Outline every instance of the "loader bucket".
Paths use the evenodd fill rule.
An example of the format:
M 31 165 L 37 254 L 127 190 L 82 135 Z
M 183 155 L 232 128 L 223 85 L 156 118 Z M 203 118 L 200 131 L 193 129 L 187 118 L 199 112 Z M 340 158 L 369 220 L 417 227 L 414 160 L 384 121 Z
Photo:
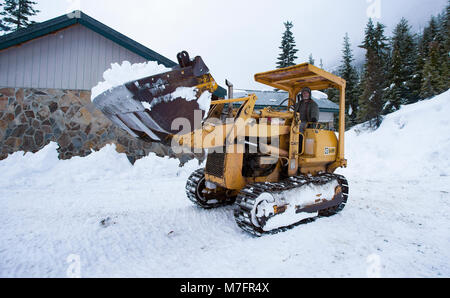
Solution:
M 97 96 L 93 101 L 95 106 L 103 112 L 107 118 L 133 136 L 149 142 L 167 142 L 171 136 L 178 134 L 182 128 L 184 134 L 195 130 L 195 121 L 202 120 L 209 110 L 211 95 L 218 87 L 200 56 L 191 60 L 186 51 L 177 55 L 179 64 L 169 72 L 133 81 L 111 89 Z M 175 119 L 185 119 L 183 123 L 189 120 L 191 130 L 186 132 L 187 126 L 171 127 Z

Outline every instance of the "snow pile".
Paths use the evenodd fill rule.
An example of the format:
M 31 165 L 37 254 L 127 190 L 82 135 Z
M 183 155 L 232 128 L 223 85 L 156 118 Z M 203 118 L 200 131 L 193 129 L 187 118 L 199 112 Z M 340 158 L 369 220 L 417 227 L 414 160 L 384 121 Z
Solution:
M 178 87 L 171 95 L 171 96 L 173 99 L 178 98 L 180 97 L 185 99 L 188 101 L 196 100 L 197 99 L 196 94 L 197 96 L 197 89 L 194 87 L 188 88 L 190 87 Z
M 326 100 L 328 99 L 328 95 L 327 94 L 317 90 L 313 90 L 312 93 L 312 98 L 317 99 L 326 99 Z
M 153 176 L 157 173 L 158 178 L 167 177 L 176 177 L 182 174 L 186 177 L 193 171 L 198 168 L 198 162 L 192 161 L 183 167 L 179 169 L 179 161 L 168 157 L 160 158 L 153 154 L 137 161 L 132 167 L 125 154 L 118 154 L 114 145 L 107 145 L 98 152 L 94 152 L 86 157 L 75 157 L 69 160 L 59 160 L 57 150 L 58 146 L 55 142 L 50 144 L 35 154 L 29 153 L 25 155 L 21 152 L 16 152 L 0 163 L 0 188 L 7 189 L 13 189 L 30 186 L 44 188 L 70 189 L 70 185 L 82 186 L 93 183 L 97 185 L 115 183 L 124 184 L 128 181 L 138 180 Z
M 197 89 L 194 87 L 179 87 L 173 92 L 169 94 L 155 98 L 152 100 L 150 104 L 146 102 L 141 102 L 142 105 L 147 109 L 151 111 L 155 106 L 159 104 L 164 102 L 166 103 L 171 102 L 178 98 L 183 98 L 187 101 L 191 101 L 196 100 Z
M 201 110 L 205 111 L 205 115 L 204 118 L 206 119 L 208 116 L 210 110 L 212 98 L 212 94 L 208 91 L 204 91 L 197 101 L 198 104 Z
M 105 71 L 103 75 L 104 81 L 99 83 L 98 85 L 92 88 L 92 93 L 91 98 L 92 100 L 99 95 L 104 92 L 114 87 L 122 85 L 131 81 L 138 80 L 147 77 L 163 73 L 170 71 L 168 68 L 155 62 L 151 61 L 144 63 L 140 63 L 132 64 L 128 61 L 124 61 L 121 65 L 117 63 L 111 64 L 111 68 Z
M 103 75 L 104 81 L 97 84 L 91 91 L 91 100 L 93 100 L 99 95 L 106 91 L 129 82 L 156 75 L 167 72 L 171 70 L 155 62 L 151 61 L 144 63 L 131 64 L 130 62 L 124 61 L 121 65 L 117 63 L 112 64 L 110 69 L 106 70 Z M 162 97 L 154 99 L 151 104 L 144 102 L 141 103 L 145 108 L 151 110 L 156 105 L 162 102 L 167 102 L 172 101 L 178 98 L 183 98 L 188 101 L 198 100 L 197 101 L 201 110 L 205 111 L 205 118 L 209 112 L 212 98 L 212 94 L 207 91 L 203 92 L 197 100 L 197 95 L 198 89 L 194 87 L 179 87 L 172 93 Z
M 205 112 L 205 118 L 207 117 L 211 106 L 212 94 L 208 91 L 204 91 L 199 98 L 197 98 L 198 90 L 196 87 L 179 87 L 172 93 L 152 100 L 151 104 L 144 102 L 140 103 L 147 109 L 151 111 L 153 107 L 163 102 L 170 102 L 175 100 L 179 98 L 182 98 L 189 102 L 190 101 L 198 100 L 197 101 L 200 109 Z
M 349 163 L 349 169 L 343 171 L 344 174 L 348 173 L 370 178 L 402 178 L 406 179 L 435 176 L 450 176 L 450 90 L 430 100 L 419 102 L 415 104 L 404 106 L 397 112 L 387 115 L 379 128 L 374 131 L 369 131 L 362 125 L 356 127 L 346 133 L 346 157 Z

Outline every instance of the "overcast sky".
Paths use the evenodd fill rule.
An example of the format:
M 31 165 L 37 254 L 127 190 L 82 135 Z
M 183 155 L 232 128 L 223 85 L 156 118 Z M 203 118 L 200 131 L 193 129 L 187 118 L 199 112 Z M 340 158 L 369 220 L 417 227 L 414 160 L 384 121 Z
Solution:
M 257 73 L 274 69 L 284 28 L 283 24 L 287 19 L 294 23 L 293 31 L 299 51 L 297 63 L 305 62 L 312 52 L 317 64 L 322 57 L 325 68 L 335 67 L 340 61 L 343 37 L 348 32 L 357 56 L 361 56 L 365 53 L 356 47 L 361 43 L 369 15 L 386 25 L 389 36 L 401 17 L 407 18 L 416 32 L 427 24 L 430 16 L 440 13 L 445 7 L 448 0 L 308 0 L 134 0 L 36 0 L 41 11 L 35 21 L 43 21 L 76 9 L 80 9 L 87 14 L 105 24 L 165 56 L 176 62 L 176 54 L 182 50 L 187 50 L 192 56 L 201 55 L 218 83 L 223 85 L 226 78 L 232 81 L 237 89 L 271 89 L 253 81 L 253 75 Z

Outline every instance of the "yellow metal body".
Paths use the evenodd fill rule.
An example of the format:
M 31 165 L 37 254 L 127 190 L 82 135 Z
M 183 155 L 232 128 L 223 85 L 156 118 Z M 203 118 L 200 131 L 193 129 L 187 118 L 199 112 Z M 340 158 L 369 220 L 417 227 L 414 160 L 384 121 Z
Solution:
M 345 80 L 309 64 L 302 64 L 295 66 L 255 75 L 255 81 L 280 89 L 288 91 L 290 96 L 288 110 L 280 112 L 267 108 L 257 113 L 253 110 L 257 99 L 255 95 L 243 98 L 213 101 L 213 107 L 208 118 L 204 123 L 202 128 L 197 130 L 190 134 L 173 136 L 173 141 L 180 146 L 202 149 L 223 149 L 222 153 L 213 153 L 215 158 L 220 157 L 220 171 L 208 171 L 208 164 L 206 170 L 206 180 L 212 182 L 228 192 L 228 195 L 234 195 L 247 185 L 256 182 L 277 182 L 286 177 L 298 175 L 298 173 L 316 175 L 321 172 L 333 172 L 339 167 L 346 167 L 347 163 L 344 156 L 345 110 Z M 309 87 L 313 90 L 320 90 L 330 88 L 337 88 L 340 92 L 339 138 L 335 132 L 318 128 L 308 128 L 302 135 L 299 130 L 300 124 L 299 115 L 290 109 L 296 104 L 297 94 L 305 87 Z M 246 143 L 238 142 L 247 138 L 279 139 L 277 144 L 265 144 L 260 146 L 266 153 L 259 159 L 264 163 L 272 166 L 270 173 L 261 176 L 255 175 L 246 178 L 243 173 Z M 245 102 L 239 109 L 233 111 L 234 120 L 225 122 L 218 119 L 225 105 L 237 102 Z M 211 152 L 208 157 L 208 163 L 214 158 Z M 272 123 L 271 119 L 279 119 L 278 123 Z
M 256 81 L 275 88 L 289 92 L 289 109 L 296 104 L 296 96 L 304 87 L 308 87 L 312 90 L 321 90 L 330 88 L 334 88 L 338 90 L 340 94 L 340 98 L 339 129 L 338 150 L 335 161 L 327 167 L 328 172 L 333 172 L 340 167 L 346 167 L 344 140 L 345 136 L 345 97 L 346 81 L 339 77 L 308 63 L 302 64 L 282 69 L 256 74 L 255 79 Z M 292 145 L 295 146 L 295 139 Z

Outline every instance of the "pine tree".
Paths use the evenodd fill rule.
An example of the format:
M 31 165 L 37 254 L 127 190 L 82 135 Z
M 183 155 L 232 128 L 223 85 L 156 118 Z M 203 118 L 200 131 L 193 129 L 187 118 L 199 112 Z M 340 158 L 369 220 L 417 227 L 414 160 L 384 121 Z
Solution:
M 442 57 L 443 61 L 443 77 L 445 81 L 446 79 L 446 84 L 444 87 L 444 91 L 450 88 L 449 82 L 450 74 L 450 54 L 449 56 L 450 50 L 450 0 L 449 0 L 446 8 L 444 14 L 444 20 L 442 26 L 442 30 L 444 37 L 444 44 L 443 48 L 444 56 Z
M 422 48 L 423 42 L 423 33 L 416 35 L 415 42 L 417 46 L 417 51 L 416 55 L 415 68 L 414 74 L 410 84 L 412 93 L 411 97 L 408 101 L 408 104 L 411 104 L 417 102 L 421 99 L 420 95 L 422 83 L 422 74 L 425 60 Z
M 437 36 L 436 40 L 439 44 L 438 50 L 439 54 L 440 66 L 439 70 L 440 72 L 440 86 L 439 84 L 440 93 L 446 91 L 450 88 L 450 48 L 449 44 L 450 32 L 450 2 L 449 0 L 447 7 L 439 17 L 439 23 Z
M 309 59 L 309 64 L 315 65 L 315 61 L 312 54 L 310 54 Z
M 429 98 L 447 90 L 449 86 L 448 79 L 448 69 L 449 61 L 448 52 L 446 48 L 447 30 L 446 25 L 447 13 L 444 14 L 437 17 L 432 17 L 430 21 L 429 26 L 425 28 L 421 46 L 421 53 L 423 56 L 423 66 L 421 86 L 421 90 L 420 94 L 421 98 Z
M 342 57 L 341 65 L 339 68 L 339 76 L 346 80 L 347 84 L 346 89 L 346 111 L 347 127 L 353 126 L 358 123 L 356 118 L 359 107 L 358 100 L 358 74 L 353 64 L 354 60 L 349 37 L 347 32 L 344 38 L 343 59 Z
M 444 83 L 441 71 L 442 67 L 441 62 L 439 51 L 440 46 L 438 42 L 432 42 L 430 45 L 429 54 L 423 70 L 422 86 L 420 94 L 422 98 L 429 98 L 439 94 L 444 91 L 445 81 Z
M 423 95 L 422 88 L 424 84 L 424 69 L 429 57 L 430 46 L 434 39 L 437 33 L 437 23 L 435 17 L 432 17 L 427 27 L 425 27 L 422 34 L 419 38 L 418 45 L 418 57 L 416 65 L 416 76 L 413 80 L 414 88 L 415 92 L 415 96 L 418 100 L 410 101 L 410 103 L 415 102 L 421 99 L 424 99 Z
M 436 17 L 432 16 L 427 27 L 425 27 L 422 38 L 419 48 L 424 59 L 425 60 L 429 55 L 430 46 L 431 42 L 433 42 L 437 34 L 438 30 L 438 26 Z
M 445 34 L 445 49 L 448 54 L 450 51 L 450 0 L 449 0 L 444 15 L 445 13 L 445 17 L 443 26 Z M 450 61 L 450 59 L 447 59 L 447 63 L 449 63 Z
M 340 104 L 340 100 L 339 91 L 335 88 L 329 88 L 322 91 L 327 95 L 328 99 L 329 100 L 338 105 Z M 336 125 L 335 129 L 338 129 L 339 127 L 339 118 L 338 114 L 335 114 L 334 117 L 334 123 L 336 123 Z M 340 75 L 336 72 L 332 74 L 338 75 Z
M 277 68 L 283 68 L 295 65 L 295 61 L 298 57 L 295 54 L 298 52 L 293 34 L 291 30 L 293 26 L 292 22 L 287 21 L 284 25 L 286 29 L 283 35 L 280 49 L 282 50 L 281 54 L 279 55 L 277 64 Z
M 363 90 L 359 100 L 358 121 L 363 122 L 370 121 L 369 123 L 371 127 L 379 127 L 382 121 L 382 114 L 385 102 L 384 103 L 385 96 L 384 91 L 386 88 L 387 69 L 388 71 L 387 63 L 389 59 L 387 39 L 384 35 L 385 26 L 378 22 L 376 26 L 370 18 L 365 31 L 365 39 L 363 43 L 360 47 L 366 49 L 366 59 L 362 86 Z
M 388 101 L 383 113 L 390 113 L 400 109 L 401 105 L 416 101 L 417 91 L 413 88 L 418 88 L 413 80 L 417 69 L 416 65 L 417 61 L 417 46 L 415 41 L 415 37 L 411 32 L 411 28 L 405 18 L 402 18 L 400 22 L 394 30 L 392 39 L 391 40 L 391 54 L 389 78 L 389 89 L 386 93 L 386 97 Z
M 18 30 L 22 28 L 25 28 L 35 23 L 34 21 L 30 21 L 28 18 L 35 15 L 40 11 L 33 8 L 34 5 L 38 3 L 28 0 L 5 0 L 5 9 L 4 7 L 5 16 L 2 21 L 12 30 Z
M 4 24 L 3 19 L 2 19 L 5 14 L 6 14 L 2 7 L 3 5 L 4 4 L 0 3 L 0 32 L 6 32 L 10 31 L 10 28 Z

